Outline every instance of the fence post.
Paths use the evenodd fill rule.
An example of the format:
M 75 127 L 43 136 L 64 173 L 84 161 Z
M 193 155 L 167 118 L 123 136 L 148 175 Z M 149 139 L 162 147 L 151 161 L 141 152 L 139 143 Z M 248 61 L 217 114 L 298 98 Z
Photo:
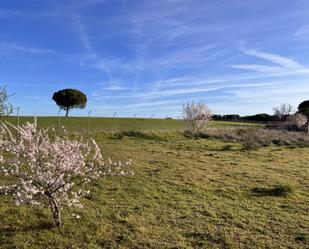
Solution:
M 90 115 L 92 111 L 90 110 L 88 113 L 88 135 L 90 135 Z
M 152 121 L 151 124 L 152 124 L 150 129 L 152 133 L 153 132 L 154 132 L 153 126 L 154 128 L 155 126 Z M 150 118 L 151 119 L 153 119 L 154 115 L 153 113 Z
M 60 135 L 60 125 L 61 127 L 60 119 L 60 115 L 61 109 L 59 109 L 58 114 L 58 135 Z
M 133 130 L 136 131 L 136 118 L 137 114 L 135 112 L 133 119 Z
M 115 132 L 115 120 L 116 112 L 114 112 L 113 117 L 113 132 Z
M 18 127 L 17 132 L 17 140 L 19 140 L 19 132 L 20 122 L 19 115 L 20 105 L 17 109 L 16 107 L 17 111 L 17 129 Z

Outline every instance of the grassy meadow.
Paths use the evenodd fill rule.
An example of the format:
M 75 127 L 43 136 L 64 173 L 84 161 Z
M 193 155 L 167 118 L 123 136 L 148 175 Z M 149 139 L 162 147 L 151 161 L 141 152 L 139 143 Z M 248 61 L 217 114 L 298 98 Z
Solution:
M 68 131 L 76 133 L 87 133 L 89 125 L 90 123 L 90 129 L 91 133 L 96 133 L 116 131 L 182 131 L 184 128 L 184 123 L 182 120 L 172 119 L 128 118 L 111 118 L 91 117 L 90 119 L 86 117 L 60 117 L 60 125 L 64 127 Z M 259 124 L 253 123 L 230 122 L 222 121 L 215 121 L 210 124 L 211 127 L 222 127 L 226 128 L 231 127 L 236 127 L 259 126 Z M 58 129 L 59 123 L 59 117 L 37 117 L 37 122 L 39 127 L 48 127 L 52 126 Z M 28 121 L 33 122 L 34 117 L 20 117 L 20 125 Z M 3 119 L 16 125 L 17 123 L 17 117 L 11 116 Z
M 91 127 L 93 136 L 101 148 L 104 156 L 122 160 L 132 158 L 135 175 L 126 177 L 104 178 L 90 185 L 91 193 L 83 201 L 85 209 L 64 209 L 62 213 L 64 226 L 59 229 L 55 228 L 50 211 L 44 208 L 23 206 L 15 207 L 10 196 L 0 196 L 0 248 L 142 248 L 184 248 L 309 248 L 309 170 L 308 166 L 309 156 L 309 148 L 300 148 L 292 146 L 269 146 L 250 151 L 244 150 L 241 144 L 225 142 L 213 139 L 191 139 L 184 137 L 180 131 L 184 124 L 178 120 L 138 119 L 116 119 L 116 130 L 138 130 L 147 131 L 144 136 L 125 136 L 117 137 L 105 132 L 113 130 L 113 120 L 108 118 L 91 118 Z M 61 122 L 69 130 L 79 132 L 87 132 L 88 118 L 62 118 Z M 289 186 L 292 192 L 286 195 L 272 194 L 271 189 L 278 184 L 282 186 Z M 38 125 L 44 127 L 52 124 L 57 125 L 57 117 L 38 118 Z M 213 122 L 212 126 L 225 128 L 247 125 L 242 123 Z M 73 218 L 72 213 L 80 215 L 80 219 Z M 21 118 L 22 123 L 31 118 Z M 11 117 L 13 123 L 15 118 Z

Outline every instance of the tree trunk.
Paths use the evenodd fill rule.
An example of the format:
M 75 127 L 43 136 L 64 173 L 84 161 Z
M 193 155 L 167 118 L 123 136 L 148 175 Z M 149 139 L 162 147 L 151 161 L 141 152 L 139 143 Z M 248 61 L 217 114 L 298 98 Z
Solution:
M 65 117 L 68 117 L 69 109 L 69 107 L 66 108 L 66 113 Z
M 56 226 L 59 227 L 62 225 L 60 212 L 57 201 L 51 196 L 49 196 L 49 201 L 51 209 L 55 223 Z

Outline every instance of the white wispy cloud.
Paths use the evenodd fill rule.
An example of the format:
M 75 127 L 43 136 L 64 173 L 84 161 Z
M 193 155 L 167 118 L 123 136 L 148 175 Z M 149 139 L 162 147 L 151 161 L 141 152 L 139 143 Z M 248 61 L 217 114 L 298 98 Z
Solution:
M 288 71 L 278 67 L 278 71 L 266 73 L 265 72 L 261 73 L 257 71 L 252 72 L 248 73 L 230 74 L 219 75 L 214 77 L 210 77 L 206 74 L 190 76 L 191 75 L 186 75 L 182 77 L 169 78 L 153 82 L 148 82 L 144 85 L 147 85 L 151 87 L 154 85 L 159 85 L 160 87 L 171 88 L 181 87 L 210 86 L 214 85 L 217 86 L 225 85 L 228 86 L 233 84 L 237 84 L 248 83 L 253 82 L 257 84 L 261 79 L 263 83 L 266 81 L 270 82 L 272 81 L 276 82 L 276 80 L 282 77 L 285 77 L 285 81 L 289 77 L 296 77 L 294 76 L 306 77 L 309 73 L 308 69 L 296 71 Z M 246 69 L 251 64 L 245 65 Z M 143 88 L 143 90 L 147 90 L 147 88 Z
M 258 72 L 267 73 L 276 73 L 282 71 L 282 67 L 278 67 L 265 65 L 249 64 L 240 64 L 236 65 L 231 65 L 230 67 L 232 68 L 246 70 L 254 71 Z
M 258 106 L 261 105 L 262 100 L 271 99 L 271 95 L 275 90 L 281 92 L 277 89 L 285 88 L 292 82 L 275 81 L 277 82 L 270 81 L 272 82 L 260 82 L 254 83 L 225 85 L 211 88 L 186 88 L 170 90 L 162 90 L 158 92 L 138 93 L 133 98 L 135 103 L 131 104 L 126 104 L 124 109 L 121 102 L 110 106 L 108 105 L 100 106 L 100 110 L 105 112 L 118 111 L 136 112 L 140 113 L 148 110 L 162 112 L 167 111 L 172 112 L 180 112 L 182 104 L 193 99 L 197 101 L 201 98 L 190 94 L 203 93 L 203 99 L 211 105 L 219 99 L 225 104 L 214 105 L 215 111 L 223 112 L 231 109 L 231 112 L 244 113 L 242 109 L 244 105 L 248 101 L 256 98 L 261 100 L 261 101 L 257 101 L 256 109 L 258 110 Z M 205 94 L 219 90 L 224 91 L 226 94 L 219 96 Z M 173 97 L 178 96 L 176 99 L 170 100 L 159 100 L 162 98 Z M 120 95 L 119 98 L 128 98 L 128 95 Z M 243 103 L 241 104 L 234 104 L 235 97 L 237 99 L 237 103 Z M 110 94 L 109 98 L 114 98 L 116 97 Z M 263 93 L 267 98 L 262 98 Z M 229 103 L 227 107 L 227 103 Z M 232 106 L 234 108 L 234 112 Z
M 90 54 L 93 58 L 94 54 L 92 43 L 89 35 L 87 30 L 87 26 L 83 19 L 83 15 L 81 14 L 83 10 L 98 4 L 107 1 L 105 0 L 88 0 L 86 1 L 56 1 L 52 1 L 51 4 L 52 8 L 48 9 L 48 8 L 39 15 L 40 18 L 60 18 L 65 20 L 65 25 L 69 25 L 74 33 L 75 33 L 81 42 L 82 46 L 85 48 L 86 52 Z
M 88 35 L 86 26 L 83 21 L 81 16 L 78 12 L 74 12 L 70 14 L 70 17 L 72 21 L 72 26 L 74 33 L 75 31 L 81 41 L 87 52 L 91 54 L 95 54 L 93 48 L 89 35 Z
M 292 59 L 275 54 L 262 52 L 255 50 L 245 50 L 244 52 L 245 54 L 266 60 L 282 66 L 283 67 L 292 70 L 299 70 L 306 69 L 305 67 L 296 61 Z
M 161 101 L 143 102 L 135 103 L 126 105 L 126 109 L 136 109 L 134 110 L 148 108 L 152 107 L 156 107 L 169 106 L 172 104 L 177 104 L 181 103 L 181 100 L 168 100 L 166 101 Z M 102 106 L 98 106 L 97 108 L 102 110 L 117 109 L 121 109 L 122 106 L 120 105 L 111 105 L 109 106 L 106 105 Z
M 168 90 L 160 89 L 161 90 L 145 93 L 135 94 L 134 97 L 136 98 L 145 99 L 143 98 L 151 99 L 155 99 L 159 98 L 176 96 L 181 95 L 188 95 L 198 93 L 204 93 L 222 90 L 226 90 L 232 88 L 241 88 L 262 87 L 281 84 L 281 82 L 260 82 L 256 83 L 252 83 L 240 84 L 238 83 L 226 85 L 213 86 L 205 87 L 195 87 L 175 89 Z
M 44 96 L 45 97 L 41 96 L 24 96 L 25 99 L 34 100 L 43 100 L 47 98 Z
M 24 15 L 24 13 L 18 10 L 0 10 L 0 18 L 4 18 L 6 19 L 20 17 Z
M 307 25 L 305 25 L 298 29 L 294 34 L 294 36 L 300 37 L 309 36 L 309 24 Z
M 55 9 L 47 14 L 47 17 L 51 15 L 52 16 L 62 17 L 67 19 L 72 31 L 76 34 L 81 43 L 81 46 L 84 48 L 85 52 L 75 55 L 67 55 L 66 57 L 71 61 L 77 62 L 81 66 L 89 66 L 91 65 L 102 71 L 106 74 L 110 81 L 113 81 L 113 74 L 107 59 L 101 57 L 94 48 L 93 43 L 91 37 L 91 33 L 89 34 L 88 30 L 88 26 L 83 17 L 82 12 L 85 8 L 94 7 L 95 5 L 104 3 L 107 0 L 89 0 L 87 1 L 72 1 L 65 4 L 61 3 L 55 5 Z
M 14 87 L 28 88 L 31 87 L 38 87 L 41 89 L 48 88 L 53 89 L 69 87 L 79 88 L 83 88 L 85 85 L 85 83 L 75 84 L 69 83 L 67 82 L 62 84 L 58 84 L 52 83 L 54 84 L 48 83 L 43 84 L 41 83 L 29 83 L 25 82 L 23 83 L 4 83 L 4 85 L 6 85 Z
M 309 93 L 309 89 L 305 86 L 307 86 L 307 82 L 302 80 L 300 81 L 294 81 L 293 88 L 290 87 L 293 82 L 283 82 L 279 84 L 275 85 L 269 85 L 262 88 L 257 88 L 252 91 L 252 89 L 238 88 L 240 89 L 229 89 L 228 92 L 231 93 L 241 100 L 250 100 L 254 99 L 256 103 L 257 102 L 263 102 L 265 101 L 274 102 L 274 100 L 291 99 L 295 100 L 295 96 L 301 100 L 303 98 L 307 98 Z
M 0 53 L 6 53 L 14 51 L 17 52 L 33 54 L 39 55 L 44 54 L 49 54 L 53 53 L 53 51 L 49 49 L 38 48 L 26 46 L 14 43 L 15 42 L 0 42 Z
M 110 84 L 112 85 L 109 85 L 105 87 L 102 88 L 102 90 L 111 91 L 119 91 L 126 90 L 129 88 L 120 85 L 114 84 Z
M 273 85 L 278 85 L 282 83 L 281 81 L 277 82 L 264 82 L 246 83 L 242 83 L 215 85 L 195 87 L 193 86 L 189 87 L 189 86 L 181 88 L 176 88 L 170 89 L 162 88 L 154 90 L 154 91 L 150 88 L 149 92 L 144 88 L 140 91 L 133 93 L 129 93 L 119 94 L 116 96 L 108 94 L 102 95 L 93 95 L 97 99 L 125 99 L 130 98 L 136 101 L 150 101 L 156 99 L 160 99 L 168 97 L 180 96 L 184 96 L 199 93 L 205 93 L 214 91 L 231 89 L 236 88 L 263 87 Z

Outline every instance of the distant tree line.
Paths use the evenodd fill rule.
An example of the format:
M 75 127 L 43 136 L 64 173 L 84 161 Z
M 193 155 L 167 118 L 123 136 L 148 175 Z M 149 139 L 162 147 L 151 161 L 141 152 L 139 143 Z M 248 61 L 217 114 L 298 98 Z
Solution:
M 212 119 L 216 121 L 223 121 L 242 122 L 250 122 L 267 123 L 269 122 L 278 120 L 278 117 L 275 115 L 270 115 L 265 113 L 261 113 L 259 114 L 252 115 L 246 116 L 241 116 L 237 114 L 233 114 L 221 115 L 216 114 L 212 116 Z
M 241 116 L 237 114 L 233 114 L 221 115 L 216 114 L 212 116 L 212 119 L 217 121 L 221 121 L 244 122 L 255 122 L 259 123 L 280 122 L 284 122 L 290 120 L 293 115 L 297 114 L 301 114 L 305 116 L 309 119 L 309 100 L 307 100 L 300 103 L 297 109 L 295 109 L 292 105 L 284 103 L 280 105 L 273 108 L 273 115 L 272 115 L 265 113 L 261 113 L 253 115 L 245 116 Z

